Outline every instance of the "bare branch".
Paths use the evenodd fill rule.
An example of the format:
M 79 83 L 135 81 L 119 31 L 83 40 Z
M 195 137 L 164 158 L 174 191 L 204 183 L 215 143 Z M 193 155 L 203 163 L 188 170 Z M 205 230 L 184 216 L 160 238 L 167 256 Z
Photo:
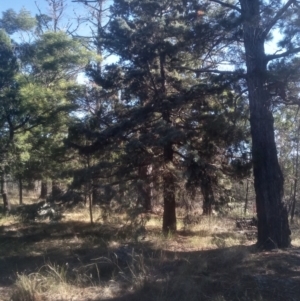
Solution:
M 70 2 L 84 3 L 84 4 L 87 3 L 95 3 L 99 1 L 97 0 L 73 0 Z
M 300 107 L 300 99 L 294 98 L 294 97 L 291 99 L 289 99 L 285 101 L 286 100 L 278 100 L 272 101 L 277 104 L 292 105 L 298 105 L 296 106 Z
M 266 37 L 272 28 L 282 16 L 287 10 L 291 5 L 295 3 L 295 0 L 289 0 L 277 13 L 270 21 L 268 24 L 266 24 L 264 31 L 264 36 Z
M 266 61 L 269 62 L 271 60 L 280 58 L 290 56 L 288 55 L 299 53 L 300 51 L 300 47 L 296 47 L 296 48 L 291 49 L 282 53 L 277 54 L 269 55 L 266 56 Z
M 241 13 L 241 9 L 238 7 L 232 4 L 226 3 L 222 1 L 218 0 L 209 0 L 209 1 L 217 3 L 224 7 L 230 8 L 235 10 Z
M 227 74 L 235 74 L 240 71 L 230 71 L 214 69 L 205 69 L 207 68 L 199 69 L 195 69 L 187 67 L 178 66 L 174 66 L 174 68 L 178 69 L 183 70 L 194 72 L 197 74 L 204 73 L 210 73 Z

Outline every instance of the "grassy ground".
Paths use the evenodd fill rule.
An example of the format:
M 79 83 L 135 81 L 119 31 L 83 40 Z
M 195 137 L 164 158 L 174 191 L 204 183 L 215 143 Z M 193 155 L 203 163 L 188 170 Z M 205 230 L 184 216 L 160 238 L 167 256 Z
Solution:
M 94 211 L 95 225 L 90 225 L 88 209 L 78 207 L 64 212 L 64 218 L 59 222 L 51 222 L 47 220 L 40 222 L 26 222 L 16 215 L 6 216 L 0 213 L 0 300 L 23 301 L 109 300 L 116 301 L 126 300 L 164 301 L 171 300 L 185 301 L 204 300 L 219 301 L 300 300 L 300 225 L 296 222 L 293 226 L 294 246 L 287 250 L 277 250 L 270 252 L 257 252 L 254 246 L 255 240 L 254 230 L 235 229 L 235 219 L 225 218 L 200 218 L 197 223 L 189 226 L 184 225 L 183 220 L 179 219 L 178 224 L 179 232 L 175 235 L 164 238 L 161 234 L 161 215 L 141 215 L 134 224 L 126 214 L 108 214 L 103 221 L 103 212 L 97 207 Z

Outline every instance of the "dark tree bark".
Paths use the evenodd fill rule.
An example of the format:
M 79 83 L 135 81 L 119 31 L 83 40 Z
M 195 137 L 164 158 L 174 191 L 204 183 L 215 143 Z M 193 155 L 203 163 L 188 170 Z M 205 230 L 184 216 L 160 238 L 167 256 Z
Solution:
M 256 195 L 256 200 L 258 223 L 258 246 L 266 249 L 279 248 L 284 248 L 290 246 L 290 231 L 288 221 L 288 213 L 282 201 L 283 191 L 283 176 L 278 162 L 274 131 L 274 120 L 270 109 L 271 101 L 271 97 L 266 88 L 267 76 L 267 61 L 264 49 L 264 45 L 266 37 L 265 29 L 260 14 L 260 0 L 240 0 L 243 24 L 244 40 L 244 44 L 246 55 L 247 76 L 250 110 L 250 119 L 252 142 L 252 155 L 253 161 L 254 183 Z
M 4 211 L 9 212 L 11 209 L 11 205 L 6 192 L 3 192 L 2 194 L 4 207 Z
M 43 180 L 41 182 L 41 190 L 40 197 L 41 199 L 45 199 L 47 198 L 48 190 L 47 185 L 47 181 Z
M 170 143 L 164 147 L 164 159 L 165 167 L 163 173 L 163 193 L 164 201 L 163 224 L 163 233 L 167 234 L 170 233 L 174 233 L 176 230 L 176 213 L 175 190 L 175 178 L 173 174 L 168 165 L 172 164 L 173 158 L 173 151 L 172 144 Z
M 149 178 L 151 175 L 151 166 L 140 166 L 139 169 L 138 173 L 140 181 L 139 180 L 138 187 L 138 197 L 137 204 L 142 204 L 143 207 L 145 211 L 151 211 L 152 209 L 152 190 L 151 183 L 149 183 Z
M 164 169 L 163 172 L 163 195 L 164 201 L 163 224 L 163 234 L 175 233 L 177 229 L 176 218 L 176 203 L 175 199 L 176 189 L 175 185 L 176 181 L 171 167 L 173 164 L 173 160 L 174 154 L 173 145 L 172 141 L 166 141 L 163 150 Z M 165 64 L 166 54 L 161 52 L 159 60 L 160 66 L 160 73 L 162 85 L 161 86 L 161 95 L 166 95 L 166 86 L 167 84 L 165 70 Z M 167 107 L 162 113 L 163 119 L 168 126 L 172 126 L 170 110 Z M 166 139 L 170 139 L 167 136 Z
M 1 174 L 1 180 L 0 178 L 1 184 L 1 193 L 3 201 L 4 210 L 5 212 L 9 212 L 11 209 L 11 205 L 7 195 L 7 190 L 5 176 L 4 172 L 2 173 Z
M 212 213 L 212 205 L 213 205 L 215 201 L 214 196 L 212 185 L 212 181 L 211 177 L 207 174 L 205 173 L 200 181 L 201 193 L 202 191 L 203 199 L 203 215 L 211 215 Z
M 90 193 L 91 189 L 89 188 L 88 198 L 89 200 L 89 206 L 90 222 L 92 226 L 94 224 L 93 219 L 93 200 L 92 193 Z M 91 186 L 91 183 L 89 183 L 89 186 Z
M 249 181 L 247 178 L 246 183 L 246 192 L 245 201 L 244 212 L 245 217 L 247 213 L 248 203 L 249 187 Z
M 52 201 L 56 201 L 61 195 L 62 191 L 60 187 L 60 183 L 58 181 L 54 180 L 52 180 Z
M 19 178 L 19 204 L 22 205 L 23 203 L 23 183 L 21 175 Z
M 299 148 L 300 124 L 298 127 L 297 133 L 296 152 L 296 157 L 294 169 L 295 169 L 294 175 L 294 179 L 293 196 L 291 210 L 291 223 L 295 222 L 294 221 L 294 219 L 296 204 L 296 199 L 298 187 L 298 177 L 299 159 Z
M 99 183 L 99 179 L 93 179 L 92 182 L 92 193 L 93 205 L 99 204 L 101 200 L 101 193 L 99 187 L 100 186 Z

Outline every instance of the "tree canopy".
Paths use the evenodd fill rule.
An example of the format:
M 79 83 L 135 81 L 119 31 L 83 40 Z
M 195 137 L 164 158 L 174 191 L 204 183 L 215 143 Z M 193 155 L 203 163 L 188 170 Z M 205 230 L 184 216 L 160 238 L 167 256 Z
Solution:
M 8 161 L 17 177 L 31 177 L 41 180 L 47 178 L 54 180 L 69 178 L 69 189 L 78 189 L 92 202 L 107 206 L 115 199 L 125 208 L 139 208 L 146 211 L 152 210 L 155 202 L 163 207 L 162 229 L 165 234 L 176 231 L 176 206 L 180 203 L 183 190 L 192 198 L 199 197 L 202 201 L 203 214 L 209 215 L 227 200 L 232 198 L 231 185 L 251 176 L 251 167 L 253 172 L 258 224 L 258 246 L 269 249 L 289 247 L 290 241 L 287 200 L 294 215 L 297 191 L 298 163 L 299 144 L 297 111 L 299 88 L 299 5 L 297 0 L 279 1 L 240 0 L 235 3 L 231 1 L 208 0 L 198 1 L 114 0 L 108 8 L 103 1 L 76 1 L 87 15 L 76 16 L 77 24 L 61 26 L 65 5 L 63 0 L 52 0 L 50 14 L 41 13 L 34 18 L 24 9 L 18 13 L 11 10 L 4 11 L 0 22 L 0 134 L 3 174 Z M 28 32 L 31 38 L 15 41 L 10 38 L 16 32 Z M 264 50 L 267 43 L 277 44 L 275 53 L 268 53 Z M 294 187 L 288 198 L 283 189 L 292 183 Z M 78 75 L 84 73 L 85 83 L 78 83 Z M 80 27 L 85 23 L 89 24 L 90 32 Z

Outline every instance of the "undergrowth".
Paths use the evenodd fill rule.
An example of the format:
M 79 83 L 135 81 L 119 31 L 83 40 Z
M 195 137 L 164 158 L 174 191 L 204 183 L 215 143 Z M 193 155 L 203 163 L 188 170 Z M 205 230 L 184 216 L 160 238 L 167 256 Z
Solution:
M 133 223 L 127 214 L 107 214 L 104 222 L 101 208 L 95 208 L 95 224 L 90 226 L 88 211 L 85 207 L 73 209 L 65 213 L 65 219 L 56 225 L 44 224 L 44 230 L 50 232 L 50 240 L 46 239 L 29 244 L 25 244 L 22 252 L 40 251 L 45 257 L 54 245 L 59 250 L 55 260 L 49 261 L 33 273 L 18 273 L 11 297 L 11 301 L 42 301 L 93 300 L 97 301 L 118 298 L 123 295 L 123 300 L 164 301 L 202 301 L 264 301 L 282 300 L 277 298 L 276 288 L 269 291 L 268 279 L 257 277 L 266 269 L 272 276 L 278 267 L 273 264 L 265 264 L 255 252 L 254 240 L 248 240 L 245 231 L 236 231 L 235 220 L 229 218 L 201 217 L 194 223 L 187 224 L 179 217 L 178 232 L 167 236 L 161 234 L 161 218 L 156 215 L 138 215 Z M 32 228 L 32 233 L 39 233 L 41 225 L 32 224 L 27 230 Z M 295 222 L 295 231 L 298 231 L 298 226 Z M 266 297 L 266 290 L 271 297 Z M 10 246 L 7 242 L 6 249 Z

